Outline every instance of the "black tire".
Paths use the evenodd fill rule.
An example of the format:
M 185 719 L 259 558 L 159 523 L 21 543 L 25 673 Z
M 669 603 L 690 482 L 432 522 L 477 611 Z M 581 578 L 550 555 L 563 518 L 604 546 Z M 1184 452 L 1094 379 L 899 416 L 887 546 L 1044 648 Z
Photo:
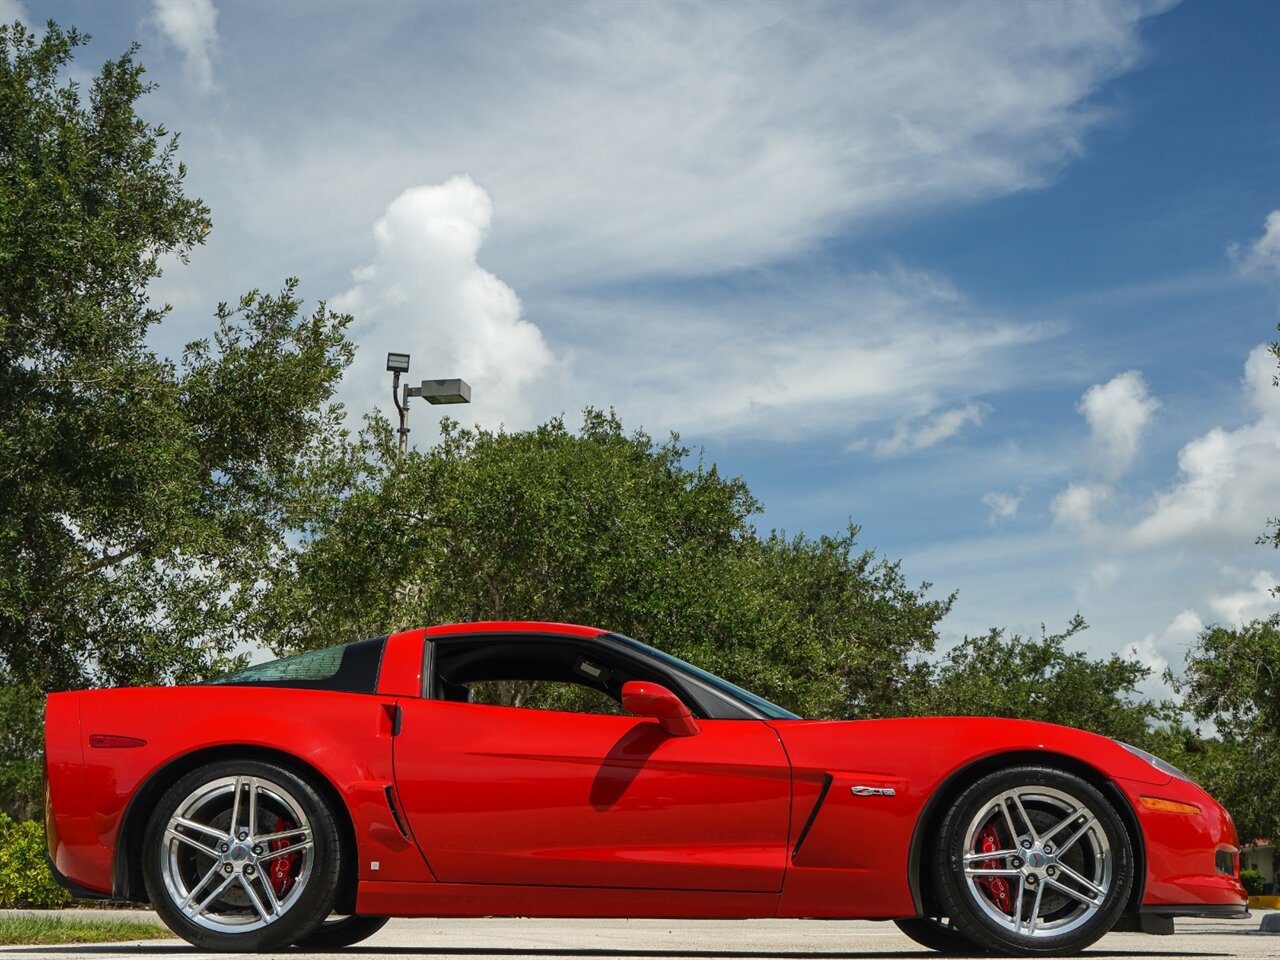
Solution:
M 945 955 L 957 956 L 982 955 L 986 953 L 961 933 L 958 928 L 946 918 L 936 917 L 919 917 L 917 918 L 900 918 L 893 921 L 900 931 L 916 943 Z
M 940 909 L 963 935 L 983 950 L 1017 956 L 1067 955 L 1081 951 L 1110 931 L 1125 907 L 1133 882 L 1134 858 L 1131 840 L 1118 813 L 1097 789 L 1077 776 L 1053 768 L 1022 766 L 990 773 L 964 791 L 947 812 L 939 832 L 934 862 L 939 865 L 936 885 Z
M 332 911 L 345 863 L 333 812 L 309 782 L 284 767 L 261 761 L 218 761 L 187 774 L 170 787 L 161 798 L 145 830 L 142 854 L 143 874 L 148 896 L 161 918 L 173 932 L 199 949 L 217 952 L 261 952 L 285 947 L 309 937 Z
M 327 919 L 312 933 L 297 942 L 296 946 L 305 949 L 319 951 L 338 949 L 361 942 L 381 930 L 389 922 L 390 917 L 349 915 Z

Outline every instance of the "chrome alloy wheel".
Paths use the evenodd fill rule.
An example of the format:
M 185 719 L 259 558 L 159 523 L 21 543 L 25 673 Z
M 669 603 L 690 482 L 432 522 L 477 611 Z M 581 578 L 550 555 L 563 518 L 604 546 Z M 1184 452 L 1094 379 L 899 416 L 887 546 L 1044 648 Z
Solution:
M 283 787 L 265 778 L 228 776 L 202 783 L 181 801 L 167 823 L 159 851 L 161 879 L 172 902 L 192 923 L 214 932 L 236 934 L 261 929 L 284 915 L 301 897 L 311 879 L 315 844 L 310 821 L 300 803 Z
M 991 799 L 968 823 L 964 839 L 964 879 L 973 902 L 989 917 L 1017 935 L 1035 938 L 1061 937 L 1089 923 L 1105 905 L 1113 880 L 1113 856 L 1110 841 L 1095 812 L 1076 797 L 1048 785 L 1010 788 Z

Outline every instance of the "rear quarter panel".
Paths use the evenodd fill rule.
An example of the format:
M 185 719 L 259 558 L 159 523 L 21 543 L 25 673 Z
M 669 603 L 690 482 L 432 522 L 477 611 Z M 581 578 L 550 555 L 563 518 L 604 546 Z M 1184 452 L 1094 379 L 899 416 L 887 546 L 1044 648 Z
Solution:
M 193 757 L 261 756 L 268 751 L 305 767 L 338 797 L 351 821 L 359 851 L 360 879 L 431 880 L 430 873 L 415 846 L 398 831 L 387 805 L 385 788 L 393 783 L 391 739 L 395 697 L 262 687 L 203 686 L 82 691 L 50 697 L 46 736 L 50 770 L 50 850 L 57 868 L 70 880 L 92 889 L 110 893 L 120 830 L 127 807 L 143 785 L 166 782 L 176 770 L 190 766 Z M 94 734 L 136 738 L 146 742 L 133 748 L 91 746 Z M 142 842 L 140 829 L 126 838 L 130 846 Z M 153 805 L 160 794 L 148 789 L 145 800 Z

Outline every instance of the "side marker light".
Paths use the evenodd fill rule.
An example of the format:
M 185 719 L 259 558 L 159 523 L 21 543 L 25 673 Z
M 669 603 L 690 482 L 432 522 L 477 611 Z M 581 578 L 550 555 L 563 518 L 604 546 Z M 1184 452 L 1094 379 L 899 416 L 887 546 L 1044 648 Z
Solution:
M 1147 796 L 1140 796 L 1140 802 L 1143 807 L 1153 811 L 1195 815 L 1201 813 L 1201 809 L 1198 805 L 1194 804 Z
M 89 737 L 89 746 L 95 748 L 133 748 L 145 746 L 148 742 L 144 739 L 129 736 L 93 734 Z

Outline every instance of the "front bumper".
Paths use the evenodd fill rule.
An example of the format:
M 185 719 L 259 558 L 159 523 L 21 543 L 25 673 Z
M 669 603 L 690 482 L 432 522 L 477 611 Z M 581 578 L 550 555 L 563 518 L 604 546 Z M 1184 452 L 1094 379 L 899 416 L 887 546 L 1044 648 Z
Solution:
M 1140 914 L 1167 918 L 1184 917 L 1205 917 L 1223 919 L 1248 919 L 1251 915 L 1246 904 L 1242 905 L 1184 904 L 1179 905 L 1171 904 L 1145 905 L 1140 908 Z
M 1141 913 L 1169 917 L 1179 916 L 1248 917 L 1247 896 L 1238 876 L 1239 846 L 1235 828 L 1226 810 L 1196 784 L 1174 778 L 1162 786 L 1125 780 L 1116 781 L 1129 800 L 1139 820 L 1145 840 L 1146 874 Z M 1199 813 L 1186 813 L 1152 809 L 1142 803 L 1143 796 L 1198 806 Z

